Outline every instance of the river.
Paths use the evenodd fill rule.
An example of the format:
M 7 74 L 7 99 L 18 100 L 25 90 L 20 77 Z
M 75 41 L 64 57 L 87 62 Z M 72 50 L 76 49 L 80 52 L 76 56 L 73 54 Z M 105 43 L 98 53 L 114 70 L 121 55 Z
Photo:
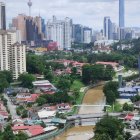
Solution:
M 81 126 L 79 127 L 75 127 L 68 130 L 66 132 L 59 136 L 54 139 L 55 140 L 88 140 L 94 136 L 93 130 L 94 126 Z M 83 103 L 81 104 L 93 104 L 104 105 L 105 103 L 105 97 L 103 93 L 103 86 L 100 86 L 93 88 L 87 91 L 83 100 Z M 98 113 L 102 112 L 103 108 L 104 107 L 81 107 L 79 110 L 79 114 L 81 114 L 96 113 L 94 112 Z

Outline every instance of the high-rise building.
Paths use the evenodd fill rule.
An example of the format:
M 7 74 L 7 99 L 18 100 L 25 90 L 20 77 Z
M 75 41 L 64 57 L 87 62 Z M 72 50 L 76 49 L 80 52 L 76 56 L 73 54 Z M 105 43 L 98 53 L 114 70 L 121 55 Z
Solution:
M 110 17 L 104 17 L 104 37 L 108 40 L 112 39 L 112 23 L 110 19 Z
M 29 43 L 34 42 L 38 42 L 44 39 L 45 37 L 45 33 L 42 32 L 42 18 L 39 16 L 32 18 L 34 17 L 27 16 L 23 14 L 21 14 L 16 17 L 12 19 L 12 27 L 16 28 L 17 31 L 18 29 L 21 33 L 21 40 L 22 42 L 26 42 L 27 41 Z
M 66 17 L 64 21 L 64 48 L 66 49 L 70 49 L 71 48 L 72 36 L 72 20 L 70 18 Z
M 125 26 L 125 15 L 124 17 L 125 13 L 125 7 L 124 0 L 119 0 L 119 26 L 120 28 L 124 28 Z
M 72 27 L 72 39 L 73 41 L 71 42 L 79 43 L 83 43 L 83 26 L 79 24 L 73 24 Z
M 12 27 L 15 27 L 15 29 L 20 31 L 21 37 L 21 41 L 26 41 L 27 40 L 26 27 L 26 15 L 22 14 L 19 14 L 17 17 L 12 19 Z
M 58 49 L 63 50 L 63 49 L 67 49 L 71 48 L 72 34 L 72 20 L 68 18 L 65 18 L 65 20 L 56 20 L 58 19 L 54 16 L 53 15 L 53 20 L 49 20 L 46 27 L 47 40 L 51 40 L 57 42 L 58 46 Z
M 11 70 L 13 74 L 13 78 L 16 79 L 18 79 L 19 75 L 25 72 L 26 72 L 26 47 L 25 45 L 21 45 L 21 44 L 17 42 L 17 43 L 14 44 L 10 46 L 9 52 L 10 62 L 10 70 Z
M 91 42 L 92 36 L 92 29 L 87 27 L 84 27 L 83 30 L 83 43 L 86 43 L 87 44 Z
M 21 73 L 26 72 L 26 57 L 25 53 L 26 55 L 25 46 L 23 45 L 18 44 L 20 43 L 16 43 L 17 41 L 17 32 L 13 31 L 10 31 L 0 30 L 0 70 L 8 70 L 12 71 L 13 75 L 13 78 L 16 79 L 18 78 L 19 74 L 23 74 Z
M 6 11 L 5 8 L 6 10 L 5 5 L 3 2 L 0 2 L 0 29 L 2 30 L 6 30 Z

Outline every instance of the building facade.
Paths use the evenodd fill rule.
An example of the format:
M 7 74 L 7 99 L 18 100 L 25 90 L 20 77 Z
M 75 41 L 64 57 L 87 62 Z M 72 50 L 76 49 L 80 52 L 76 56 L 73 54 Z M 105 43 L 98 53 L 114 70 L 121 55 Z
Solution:
M 18 16 L 12 19 L 12 27 L 16 28 L 15 29 L 20 31 L 21 33 L 21 41 L 23 42 L 27 42 L 31 44 L 34 44 L 42 41 L 45 37 L 45 32 L 43 32 L 44 30 L 44 22 L 40 16 L 33 17 L 27 16 L 23 14 L 19 14 Z
M 110 17 L 104 17 L 104 37 L 108 40 L 112 39 L 112 23 L 110 19 Z
M 4 3 L 2 2 L 0 2 L 0 30 L 6 30 L 6 8 Z
M 19 44 L 19 43 L 15 45 L 14 45 L 17 41 L 17 33 L 14 31 L 10 31 L 0 30 L 0 70 L 7 70 L 12 71 L 13 75 L 13 78 L 16 79 L 18 78 L 19 74 L 23 74 L 21 73 L 26 72 L 26 53 L 25 46 Z
M 17 43 L 14 44 L 10 46 L 9 52 L 10 62 L 10 70 L 11 70 L 13 74 L 13 78 L 16 79 L 18 79 L 19 75 L 25 72 L 26 72 L 26 47 L 25 45 L 21 45 L 21 44 L 17 42 Z
M 53 16 L 53 20 L 49 20 L 46 27 L 47 40 L 51 40 L 57 42 L 58 48 L 60 50 L 67 49 L 71 48 L 72 34 L 72 23 L 71 19 L 67 18 L 64 19 L 66 20 L 57 20 L 55 16 Z
M 22 14 L 19 14 L 18 16 L 12 19 L 12 27 L 15 27 L 17 31 L 18 30 L 19 30 L 21 35 L 21 41 L 26 41 L 27 40 L 26 29 L 26 15 Z
M 125 15 L 124 17 L 125 13 L 125 5 L 124 0 L 119 0 L 119 26 L 120 28 L 124 28 L 125 26 Z
M 84 27 L 83 30 L 83 43 L 89 44 L 92 40 L 91 41 L 92 37 L 92 29 L 87 27 Z
M 83 26 L 79 24 L 73 24 L 72 29 L 72 42 L 79 43 L 83 43 Z

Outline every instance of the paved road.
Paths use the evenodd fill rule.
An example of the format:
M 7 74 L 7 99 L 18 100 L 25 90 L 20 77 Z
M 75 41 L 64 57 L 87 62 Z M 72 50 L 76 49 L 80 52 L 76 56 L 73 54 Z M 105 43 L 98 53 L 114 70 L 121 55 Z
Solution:
M 16 112 L 16 106 L 12 104 L 9 98 L 6 94 L 2 94 L 5 96 L 3 97 L 7 99 L 7 104 L 9 111 L 10 109 L 10 113 L 12 116 L 12 118 L 17 118 L 18 116 Z

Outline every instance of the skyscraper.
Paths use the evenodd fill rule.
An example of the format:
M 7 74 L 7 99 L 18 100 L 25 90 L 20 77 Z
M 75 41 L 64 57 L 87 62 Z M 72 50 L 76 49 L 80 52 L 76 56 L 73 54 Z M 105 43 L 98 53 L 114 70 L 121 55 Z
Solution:
M 112 39 L 112 23 L 110 19 L 110 17 L 104 17 L 104 37 L 108 40 Z
M 79 24 L 73 24 L 72 29 L 72 38 L 73 42 L 79 43 L 83 43 L 83 26 Z
M 18 16 L 12 19 L 12 27 L 15 27 L 17 31 L 18 30 L 19 30 L 21 35 L 21 41 L 26 41 L 27 40 L 26 29 L 26 15 L 22 14 L 19 14 Z
M 52 40 L 56 42 L 57 42 L 58 45 L 58 49 L 62 50 L 65 49 L 69 49 L 71 48 L 72 34 L 72 20 L 69 18 L 65 18 L 65 20 L 56 20 L 58 19 L 54 16 L 53 15 L 53 20 L 49 20 L 46 27 L 47 40 Z
M 6 30 L 6 15 L 5 4 L 2 2 L 0 2 L 0 29 L 5 30 Z
M 86 43 L 87 44 L 91 42 L 92 34 L 92 29 L 87 27 L 84 27 L 83 30 L 83 43 Z
M 125 8 L 124 4 L 124 0 L 119 0 L 119 26 L 120 28 L 124 28 L 125 26 L 124 16 L 125 12 L 125 10 L 124 6 Z

